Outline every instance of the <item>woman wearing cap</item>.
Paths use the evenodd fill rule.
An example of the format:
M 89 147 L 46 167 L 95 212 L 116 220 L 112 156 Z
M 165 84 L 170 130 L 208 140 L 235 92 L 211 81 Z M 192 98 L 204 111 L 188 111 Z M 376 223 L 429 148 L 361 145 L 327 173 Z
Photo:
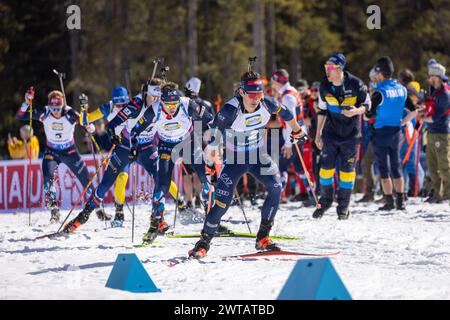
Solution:
M 427 165 L 429 170 L 434 192 L 434 194 L 426 201 L 432 203 L 438 203 L 450 199 L 450 87 L 447 82 L 446 67 L 436 62 L 428 65 L 428 83 L 432 89 L 430 97 L 426 104 L 426 113 L 423 119 L 427 126 L 428 135 L 427 154 Z
M 63 94 L 59 91 L 51 91 L 48 96 L 48 105 L 42 108 L 33 108 L 32 113 L 32 119 L 43 123 L 46 137 L 46 148 L 42 165 L 44 180 L 44 187 L 46 206 L 51 209 L 51 222 L 58 222 L 60 217 L 56 194 L 56 189 L 53 185 L 55 173 L 59 164 L 64 163 L 74 174 L 85 188 L 90 181 L 88 170 L 79 153 L 76 147 L 74 138 L 75 126 L 80 123 L 80 117 L 78 113 L 70 107 L 65 104 Z M 25 96 L 25 101 L 21 106 L 17 114 L 17 119 L 21 121 L 30 121 L 30 113 L 28 110 L 34 99 L 35 92 L 30 87 Z M 88 194 L 93 191 L 90 187 Z
M 206 217 L 200 240 L 196 243 L 194 248 L 189 253 L 190 257 L 201 258 L 205 256 L 210 247 L 210 243 L 218 228 L 222 217 L 227 211 L 232 201 L 235 187 L 242 175 L 249 172 L 265 186 L 268 194 L 261 211 L 261 222 L 256 241 L 256 249 L 263 251 L 276 251 L 281 249 L 271 241 L 269 236 L 281 197 L 281 181 L 278 167 L 267 152 L 267 148 L 264 146 L 265 128 L 273 113 L 279 113 L 285 122 L 292 128 L 291 143 L 305 142 L 306 136 L 290 111 L 283 105 L 270 104 L 263 103 L 264 91 L 259 74 L 251 70 L 242 75 L 240 87 L 235 97 L 225 104 L 212 122 L 211 126 L 216 132 L 208 146 L 209 150 L 217 150 L 220 144 L 218 133 L 222 133 L 223 141 L 226 150 L 224 156 L 224 165 L 217 184 L 215 202 L 210 213 Z

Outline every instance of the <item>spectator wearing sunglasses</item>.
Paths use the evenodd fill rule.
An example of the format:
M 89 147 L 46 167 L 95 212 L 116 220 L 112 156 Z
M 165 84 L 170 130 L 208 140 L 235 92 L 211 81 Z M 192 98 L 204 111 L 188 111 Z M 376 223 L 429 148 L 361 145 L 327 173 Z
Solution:
M 55 223 L 59 221 L 60 215 L 57 199 L 56 189 L 53 184 L 55 175 L 59 164 L 63 163 L 69 168 L 82 184 L 83 188 L 87 186 L 90 180 L 88 170 L 79 153 L 76 147 L 74 138 L 75 126 L 80 124 L 80 115 L 69 106 L 65 105 L 65 99 L 61 91 L 53 91 L 48 94 L 48 105 L 44 107 L 33 107 L 30 115 L 29 109 L 34 100 L 35 92 L 31 87 L 25 94 L 25 101 L 18 110 L 17 119 L 21 121 L 29 121 L 31 116 L 32 120 L 39 121 L 43 124 L 46 137 L 46 148 L 42 165 L 44 180 L 44 187 L 46 206 L 51 209 L 51 222 Z M 91 187 L 86 194 L 90 195 L 93 192 Z
M 350 197 L 353 189 L 356 176 L 355 170 L 357 158 L 357 153 L 361 135 L 360 118 L 370 107 L 371 102 L 366 87 L 362 81 L 344 69 L 346 65 L 346 58 L 341 52 L 330 57 L 324 66 L 326 75 L 320 86 L 319 95 L 319 107 L 316 136 L 316 145 L 322 152 L 320 175 L 321 192 L 320 205 L 313 214 L 313 218 L 320 218 L 332 205 L 334 192 L 333 181 L 337 163 L 339 163 L 339 180 L 337 196 L 337 209 L 338 219 L 348 219 L 349 213 Z

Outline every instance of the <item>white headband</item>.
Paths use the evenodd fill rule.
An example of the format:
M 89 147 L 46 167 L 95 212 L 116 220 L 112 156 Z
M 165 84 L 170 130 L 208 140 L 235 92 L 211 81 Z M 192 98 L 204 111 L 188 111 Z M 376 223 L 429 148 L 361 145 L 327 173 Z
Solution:
M 155 86 L 151 85 L 149 86 L 148 87 L 148 91 L 147 93 L 151 96 L 161 97 L 162 94 L 160 86 L 156 85 Z

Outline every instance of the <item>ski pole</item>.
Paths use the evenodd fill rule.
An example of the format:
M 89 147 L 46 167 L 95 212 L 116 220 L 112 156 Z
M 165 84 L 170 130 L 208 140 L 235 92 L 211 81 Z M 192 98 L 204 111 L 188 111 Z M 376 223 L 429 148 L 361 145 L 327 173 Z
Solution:
M 235 197 L 236 197 L 240 207 L 243 213 L 245 221 L 247 225 L 249 232 L 250 233 L 252 233 L 251 228 L 250 230 L 249 222 L 246 215 L 244 208 L 238 193 L 237 192 L 236 190 L 235 192 Z
M 410 155 L 411 152 L 414 145 L 420 134 L 421 129 L 423 124 L 423 121 L 421 121 L 417 130 L 415 130 L 413 139 L 408 147 L 408 148 L 403 160 L 402 161 L 402 165 L 404 166 L 409 159 Z
M 136 185 L 137 181 L 136 172 L 136 163 L 135 161 L 132 165 L 132 173 L 133 171 L 132 177 L 133 181 L 132 182 L 132 196 L 133 200 L 132 207 L 132 243 L 134 243 L 134 236 L 135 216 L 135 210 L 136 194 L 136 190 L 137 186 Z
M 156 74 L 158 64 L 162 64 L 164 60 L 164 59 L 159 57 L 157 58 L 153 61 L 154 66 L 151 79 L 150 80 L 154 79 L 154 78 Z
M 177 189 L 177 195 L 175 201 L 176 204 L 174 216 L 173 228 L 173 232 L 175 232 L 176 222 L 177 215 L 179 203 L 178 201 L 179 197 L 179 186 Z
M 61 229 L 73 211 L 79 204 L 85 195 L 87 191 L 91 185 L 94 179 L 98 174 L 100 170 L 100 168 L 105 167 L 106 162 L 110 160 L 110 157 L 116 146 L 114 144 L 108 153 L 107 156 L 100 167 L 98 167 L 95 173 L 91 179 L 76 202 L 72 207 L 68 214 L 58 229 L 59 230 L 55 233 L 59 233 Z
M 60 83 L 61 90 L 63 94 L 64 104 L 66 106 L 67 106 L 67 102 L 64 88 L 63 79 L 65 78 L 65 74 L 64 73 L 60 73 L 55 69 L 53 69 L 53 73 L 54 73 L 58 76 Z
M 311 178 L 307 169 L 304 161 L 299 148 L 297 144 L 294 144 L 295 146 L 304 171 L 310 188 L 312 191 L 313 196 L 316 204 L 316 208 L 320 209 L 321 207 L 317 198 L 317 195 L 315 194 L 315 190 L 314 186 L 311 181 Z
M 102 163 L 104 159 L 99 146 L 93 135 L 88 131 L 86 127 L 89 123 L 88 118 L 88 111 L 89 107 L 88 102 L 88 97 L 84 94 L 82 94 L 79 98 L 81 111 L 83 115 L 82 118 L 82 123 L 81 123 L 85 128 L 86 135 L 90 138 L 90 146 L 93 156 L 96 168 L 97 168 L 98 164 L 96 158 L 96 152 L 100 155 Z
M 421 148 L 422 136 L 420 131 L 418 131 L 417 151 L 415 168 L 415 172 L 414 191 L 414 197 L 417 197 L 419 192 L 418 188 L 419 186 L 419 172 L 420 158 Z
M 31 186 L 32 181 L 31 179 L 32 159 L 31 136 L 31 132 L 33 132 L 32 125 L 33 100 L 31 100 L 30 104 L 29 117 L 30 135 L 29 144 L 28 142 L 26 146 L 27 148 L 27 152 L 29 149 L 29 153 L 28 174 L 27 173 L 28 180 L 28 197 L 29 217 L 29 226 L 31 226 L 31 198 L 32 184 Z M 30 88 L 34 91 L 34 86 Z
M 173 232 L 175 232 L 176 222 L 176 220 L 179 208 L 179 200 L 180 186 L 183 186 L 183 171 L 184 169 L 186 176 L 187 174 L 187 172 L 183 161 L 180 161 L 179 165 L 178 176 L 177 192 L 175 202 L 176 203 L 175 210 L 173 226 Z
M 101 157 L 102 163 L 104 159 L 99 146 L 98 145 L 93 135 L 86 128 L 89 123 L 88 120 L 88 112 L 89 106 L 88 102 L 88 98 L 83 92 L 79 98 L 79 100 L 81 111 L 83 115 L 82 117 L 83 119 L 81 124 L 85 127 L 86 137 L 90 137 L 90 147 L 94 162 L 96 170 L 100 169 L 99 168 L 99 165 L 97 161 L 96 154 L 97 151 Z M 104 210 L 103 201 L 100 205 L 100 208 Z M 106 224 L 106 219 L 105 221 L 105 226 Z

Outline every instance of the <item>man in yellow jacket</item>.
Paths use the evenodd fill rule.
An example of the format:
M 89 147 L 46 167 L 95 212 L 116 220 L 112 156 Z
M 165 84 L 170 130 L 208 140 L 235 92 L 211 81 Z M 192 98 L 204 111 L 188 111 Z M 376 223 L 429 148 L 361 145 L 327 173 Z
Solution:
M 40 150 L 38 138 L 34 134 L 32 127 L 28 125 L 24 125 L 20 130 L 20 136 L 22 140 L 20 140 L 15 137 L 11 137 L 10 133 L 8 137 L 8 148 L 10 156 L 13 160 L 20 159 L 29 159 L 31 155 L 31 159 L 38 159 Z

